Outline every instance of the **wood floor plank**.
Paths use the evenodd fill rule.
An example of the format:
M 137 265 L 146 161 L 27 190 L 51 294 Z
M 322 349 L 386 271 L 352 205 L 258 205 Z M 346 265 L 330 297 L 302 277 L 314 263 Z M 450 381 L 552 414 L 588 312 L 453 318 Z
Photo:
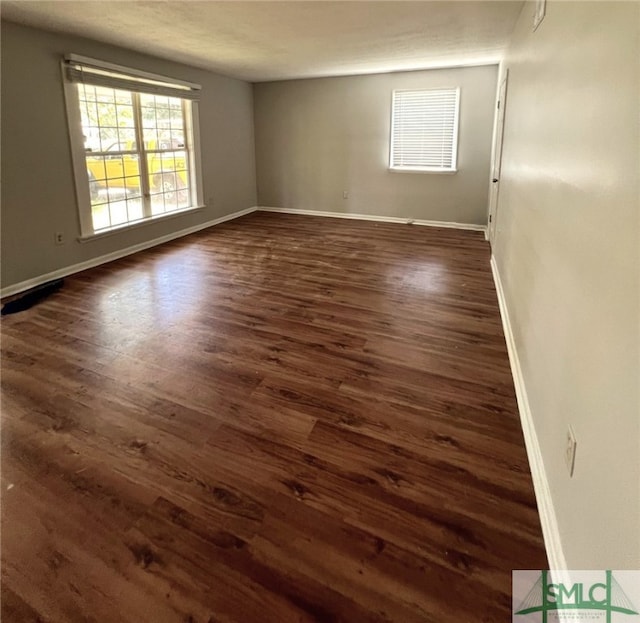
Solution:
M 479 232 L 274 214 L 256 213 L 67 278 L 63 288 L 30 310 L 1 318 L 2 623 L 42 622 L 273 623 L 296 622 L 449 623 L 509 620 L 511 569 L 548 567 L 489 263 L 489 247 Z

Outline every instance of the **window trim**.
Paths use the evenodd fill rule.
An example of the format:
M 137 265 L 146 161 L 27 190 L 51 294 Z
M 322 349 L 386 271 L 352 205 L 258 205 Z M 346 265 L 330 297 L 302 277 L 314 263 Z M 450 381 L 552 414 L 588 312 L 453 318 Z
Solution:
M 390 117 L 391 115 L 390 128 L 388 171 L 395 172 L 438 174 L 455 174 L 458 170 L 458 149 L 459 133 L 460 111 L 460 87 L 446 87 L 443 86 L 439 87 L 420 89 L 416 88 L 412 89 L 393 89 L 391 96 Z M 442 91 L 445 90 L 455 90 L 456 94 L 455 105 L 455 113 L 452 147 L 452 167 L 408 166 L 401 166 L 393 165 L 394 137 L 395 123 L 394 106 L 396 93 L 404 92 L 431 91 Z
M 77 240 L 82 243 L 86 243 L 92 241 L 112 236 L 124 231 L 141 228 L 158 222 L 178 217 L 187 212 L 194 212 L 201 211 L 208 206 L 205 205 L 198 205 L 187 209 L 177 210 L 160 214 L 150 218 L 145 218 L 130 222 L 131 223 L 120 224 L 107 229 L 103 229 L 96 233 L 78 236 Z
M 74 55 L 65 55 L 61 61 L 61 68 L 66 111 L 78 217 L 80 228 L 79 240 L 83 241 L 136 228 L 143 224 L 156 222 L 171 216 L 177 216 L 199 210 L 204 207 L 204 195 L 202 181 L 201 151 L 198 99 L 182 98 L 189 104 L 184 107 L 185 133 L 186 150 L 189 158 L 189 170 L 191 194 L 191 206 L 149 216 L 133 221 L 116 225 L 96 231 L 93 224 L 89 177 L 86 168 L 86 152 L 84 148 L 82 123 L 78 93 L 75 83 L 69 79 L 67 74 L 68 60 L 79 61 L 80 59 L 90 61 L 93 66 L 103 65 L 105 69 L 126 73 L 134 77 L 142 77 L 187 86 L 199 90 L 199 85 L 108 63 Z M 132 79 L 132 87 L 136 80 Z

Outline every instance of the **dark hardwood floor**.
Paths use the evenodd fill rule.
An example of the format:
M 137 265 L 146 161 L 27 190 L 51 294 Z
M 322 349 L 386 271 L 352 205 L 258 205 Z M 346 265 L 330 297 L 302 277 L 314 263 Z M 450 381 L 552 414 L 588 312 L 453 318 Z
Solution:
M 547 567 L 489 260 L 489 248 L 481 233 L 310 217 L 257 213 L 66 279 L 64 288 L 32 309 L 2 319 L 2 622 L 277 623 L 320 621 L 426 623 L 511 621 L 511 569 Z

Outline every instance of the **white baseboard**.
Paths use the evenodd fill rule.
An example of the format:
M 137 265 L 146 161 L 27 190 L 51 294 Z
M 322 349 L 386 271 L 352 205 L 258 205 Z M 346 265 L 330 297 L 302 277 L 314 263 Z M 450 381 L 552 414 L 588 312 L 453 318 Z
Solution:
M 550 570 L 563 570 L 567 569 L 555 512 L 541 452 L 530 408 L 523 375 L 518 356 L 505 297 L 495 257 L 491 256 L 491 267 L 495 284 L 512 373 L 523 432 L 541 523 Z
M 135 245 L 79 263 L 56 270 L 0 289 L 0 297 L 10 296 L 27 290 L 52 280 L 61 278 L 138 252 L 216 225 L 245 215 L 255 211 L 257 207 L 252 207 L 236 212 L 187 228 Z
M 476 231 L 486 232 L 486 226 L 474 224 L 414 219 L 397 217 L 347 213 L 298 209 L 274 207 L 258 206 L 257 211 L 271 212 L 337 218 L 373 221 L 415 225 L 446 228 L 451 228 Z

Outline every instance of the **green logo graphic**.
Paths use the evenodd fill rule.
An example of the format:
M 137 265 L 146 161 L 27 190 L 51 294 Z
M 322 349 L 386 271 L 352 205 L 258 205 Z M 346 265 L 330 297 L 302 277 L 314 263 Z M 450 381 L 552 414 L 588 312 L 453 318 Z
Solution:
M 606 615 L 606 622 L 611 623 L 613 612 L 629 615 L 635 615 L 639 614 L 635 607 L 614 577 L 612 571 L 605 571 L 605 582 L 596 582 L 592 584 L 576 583 L 569 585 L 561 582 L 555 583 L 550 580 L 550 571 L 542 571 L 540 576 L 515 612 L 516 616 L 540 612 L 542 616 L 542 623 L 548 623 L 548 612 L 569 611 L 603 611 Z

